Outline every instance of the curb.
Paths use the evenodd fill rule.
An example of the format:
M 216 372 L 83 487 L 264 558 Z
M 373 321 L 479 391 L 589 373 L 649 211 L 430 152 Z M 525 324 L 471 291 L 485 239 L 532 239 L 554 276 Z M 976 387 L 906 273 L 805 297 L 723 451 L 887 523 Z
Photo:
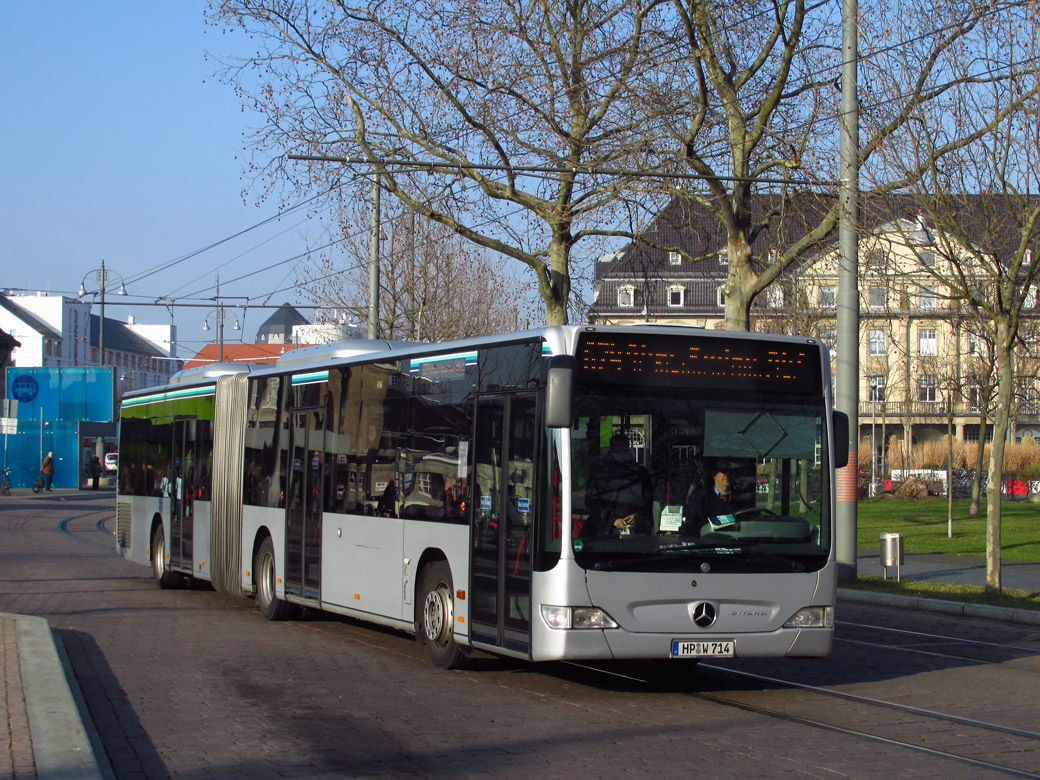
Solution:
M 19 663 L 38 780 L 102 780 L 102 776 L 75 703 L 47 621 L 43 618 L 0 613 L 15 620 Z
M 850 602 L 871 604 L 920 611 L 990 619 L 1019 624 L 1040 626 L 1040 611 L 1025 610 L 977 604 L 973 604 L 935 599 L 839 588 L 837 592 L 840 599 Z

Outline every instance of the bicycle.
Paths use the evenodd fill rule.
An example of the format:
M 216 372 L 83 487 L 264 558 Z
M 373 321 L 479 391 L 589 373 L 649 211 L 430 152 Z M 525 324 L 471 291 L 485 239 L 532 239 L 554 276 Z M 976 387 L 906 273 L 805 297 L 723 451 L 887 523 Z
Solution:
M 2 471 L 2 479 L 0 479 L 0 495 L 7 496 L 11 495 L 10 468 L 4 468 Z

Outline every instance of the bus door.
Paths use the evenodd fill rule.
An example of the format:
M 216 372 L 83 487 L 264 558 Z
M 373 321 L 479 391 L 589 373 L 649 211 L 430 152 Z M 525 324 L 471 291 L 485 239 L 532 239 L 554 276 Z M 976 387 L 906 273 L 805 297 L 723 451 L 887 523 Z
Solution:
M 475 417 L 472 526 L 471 634 L 474 641 L 527 655 L 530 648 L 532 539 L 536 501 L 535 491 L 537 470 L 536 399 L 535 394 L 524 393 L 499 396 L 483 396 L 478 399 Z
M 327 470 L 324 460 L 325 408 L 292 409 L 291 415 L 289 476 L 287 485 L 285 587 L 286 593 L 316 599 L 320 596 L 322 512 Z
M 197 419 L 193 418 L 174 419 L 170 466 L 165 483 L 165 492 L 171 500 L 170 527 L 170 567 L 191 571 L 193 567 L 193 548 L 194 524 L 193 501 L 193 481 L 196 464 Z

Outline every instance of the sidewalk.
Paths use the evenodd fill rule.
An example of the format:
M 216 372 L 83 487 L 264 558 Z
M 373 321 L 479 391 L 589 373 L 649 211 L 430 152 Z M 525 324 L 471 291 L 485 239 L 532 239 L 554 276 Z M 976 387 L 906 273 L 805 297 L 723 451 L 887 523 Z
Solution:
M 1 705 L 6 709 L 7 736 L 10 747 L 9 758 L 0 753 L 0 775 L 16 778 L 37 778 L 41 780 L 100 780 L 102 776 L 74 700 L 47 621 L 43 618 L 0 613 L 0 648 L 3 664 Z
M 1032 625 L 1040 625 L 1040 611 L 1023 610 L 926 598 L 921 598 L 841 588 L 839 583 L 839 600 L 978 617 Z M 986 560 L 982 557 L 953 555 L 905 553 L 898 575 L 901 579 L 984 587 L 986 582 Z M 1040 593 L 1040 562 L 1004 561 L 1001 567 L 1002 587 Z M 885 569 L 881 566 L 879 549 L 861 548 L 857 552 L 857 571 L 859 575 L 885 576 Z M 887 573 L 889 579 L 897 578 L 897 570 L 890 566 Z

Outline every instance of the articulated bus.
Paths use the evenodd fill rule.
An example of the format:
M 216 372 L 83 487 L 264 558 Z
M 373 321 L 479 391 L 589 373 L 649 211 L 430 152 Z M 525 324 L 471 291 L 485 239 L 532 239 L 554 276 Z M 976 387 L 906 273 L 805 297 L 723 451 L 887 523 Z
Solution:
M 265 619 L 286 619 L 306 606 L 414 633 L 439 668 L 460 667 L 475 649 L 533 661 L 826 655 L 831 648 L 836 584 L 834 471 L 848 447 L 848 418 L 831 410 L 827 349 L 816 339 L 649 325 L 612 327 L 564 326 L 442 344 L 358 341 L 294 350 L 267 367 L 223 364 L 176 374 L 168 385 L 126 394 L 121 407 L 116 543 L 125 558 L 151 567 L 160 587 L 176 587 L 191 578 L 210 582 L 217 590 L 255 599 Z M 713 478 L 725 471 L 734 507 L 718 511 Z

